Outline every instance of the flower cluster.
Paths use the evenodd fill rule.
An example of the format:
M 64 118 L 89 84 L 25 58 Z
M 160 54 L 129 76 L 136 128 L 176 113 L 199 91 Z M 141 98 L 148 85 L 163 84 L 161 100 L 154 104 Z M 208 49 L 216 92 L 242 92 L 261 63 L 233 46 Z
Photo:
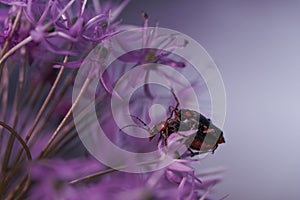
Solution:
M 191 164 L 199 159 L 191 158 L 187 155 L 181 157 L 174 155 L 171 165 L 159 170 L 145 173 L 129 173 L 122 170 L 124 166 L 117 168 L 110 168 L 90 157 L 88 152 L 79 139 L 72 114 L 77 103 L 71 101 L 75 77 L 84 59 L 93 48 L 117 34 L 134 26 L 122 24 L 118 17 L 130 0 L 125 0 L 119 3 L 80 0 L 53 0 L 49 1 L 23 0 L 0 0 L 0 181 L 0 199 L 30 199 L 34 200 L 43 199 L 49 200 L 60 199 L 80 200 L 85 199 L 131 199 L 135 200 L 148 199 L 205 199 L 211 187 L 221 180 L 217 177 L 200 179 Z M 101 86 L 96 95 L 96 108 L 99 121 L 109 133 L 108 138 L 121 147 L 127 146 L 130 151 L 148 151 L 161 148 L 161 143 L 137 140 L 120 136 L 120 130 L 115 123 L 107 106 L 112 94 L 111 89 L 124 69 L 118 61 L 111 74 L 109 70 L 100 79 Z M 174 43 L 175 36 L 166 36 L 156 39 L 155 30 L 152 35 L 145 36 L 144 42 L 156 42 L 166 51 L 151 49 L 144 49 L 131 52 L 119 57 L 119 61 L 135 66 L 146 63 L 158 63 L 180 69 L 185 67 L 185 63 L 172 57 L 170 52 L 175 48 L 184 48 L 187 44 L 187 40 L 180 44 Z M 167 139 L 171 149 L 172 144 L 187 138 L 175 135 Z M 139 94 L 146 94 L 152 102 L 156 101 L 146 86 Z M 88 111 L 82 110 L 82 120 L 89 121 Z M 142 13 L 144 20 L 144 28 L 148 28 L 148 14 Z M 121 41 L 125 50 L 130 40 Z M 161 72 L 163 78 L 168 75 Z M 144 115 L 141 111 L 135 115 Z M 152 68 L 147 73 L 158 68 Z M 81 89 L 88 90 L 88 86 Z M 111 150 L 107 149 L 107 155 Z

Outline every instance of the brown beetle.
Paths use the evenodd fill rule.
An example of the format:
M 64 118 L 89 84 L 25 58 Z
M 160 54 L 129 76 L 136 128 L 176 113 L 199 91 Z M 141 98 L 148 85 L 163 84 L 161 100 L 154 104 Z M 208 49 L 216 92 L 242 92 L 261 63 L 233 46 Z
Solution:
M 213 153 L 217 148 L 219 144 L 225 143 L 225 140 L 223 136 L 223 132 L 211 122 L 211 120 L 207 118 L 203 115 L 195 111 L 186 109 L 179 109 L 179 102 L 172 88 L 171 91 L 176 101 L 176 107 L 170 107 L 170 116 L 166 120 L 159 123 L 152 128 L 149 128 L 142 120 L 135 116 L 131 115 L 133 117 L 139 120 L 146 128 L 142 127 L 150 133 L 150 141 L 158 134 L 160 135 L 159 140 L 164 139 L 164 144 L 167 145 L 167 139 L 171 134 L 176 133 L 180 131 L 184 131 L 195 130 L 196 133 L 191 144 L 188 149 L 193 157 L 201 152 L 207 152 L 211 151 Z M 197 152 L 192 151 L 196 150 Z

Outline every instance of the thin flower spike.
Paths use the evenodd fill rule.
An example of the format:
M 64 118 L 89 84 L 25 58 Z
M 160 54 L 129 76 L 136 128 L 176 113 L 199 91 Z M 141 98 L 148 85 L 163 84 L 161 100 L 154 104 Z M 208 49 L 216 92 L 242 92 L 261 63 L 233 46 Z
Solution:
M 209 193 L 212 187 L 213 186 L 210 186 L 201 197 L 199 200 L 205 200 Z
M 161 170 L 150 173 L 142 174 L 130 174 L 121 172 L 117 172 L 111 176 L 115 179 L 106 179 L 101 185 L 99 182 L 99 188 L 98 193 L 99 191 L 104 199 L 111 199 L 115 200 L 128 199 L 136 200 L 145 199 L 168 200 L 172 200 L 178 198 L 177 187 L 172 186 L 166 182 L 164 176 L 164 170 Z
M 12 6 L 18 6 L 25 7 L 26 5 L 26 1 L 24 0 L 23 1 L 21 0 L 17 1 L 19 0 L 0 0 L 0 4 L 1 3 Z
M 138 40 L 141 44 L 139 45 L 141 49 L 133 51 L 129 51 L 131 42 L 120 43 L 120 48 L 125 52 L 122 56 L 117 59 L 125 63 L 132 63 L 134 64 L 133 68 L 143 64 L 153 64 L 143 70 L 138 70 L 136 76 L 132 76 L 129 80 L 130 84 L 135 87 L 137 83 L 141 82 L 142 79 L 144 83 L 144 90 L 146 95 L 152 99 L 155 97 L 151 92 L 148 84 L 149 80 L 148 79 L 152 71 L 157 73 L 161 78 L 167 82 L 169 82 L 167 75 L 162 70 L 157 69 L 159 65 L 166 65 L 171 66 L 175 68 L 184 68 L 185 64 L 172 58 L 172 51 L 179 48 L 184 48 L 188 44 L 187 41 L 180 41 L 176 35 L 157 35 L 157 27 L 152 28 L 148 28 L 149 15 L 142 11 L 142 15 L 144 19 L 144 25 L 142 31 L 142 38 L 135 38 L 141 35 L 137 34 L 129 35 L 128 34 L 124 40 L 132 41 L 132 44 L 135 45 Z M 183 44 L 177 44 L 181 42 Z
M 26 9 L 24 13 L 26 17 L 30 22 L 34 28 L 30 30 L 22 30 L 22 35 L 26 36 L 30 35 L 32 40 L 40 46 L 42 46 L 55 54 L 68 54 L 73 55 L 78 54 L 79 51 L 76 52 L 76 45 L 82 43 L 82 38 L 92 42 L 100 41 L 117 33 L 117 27 L 119 23 L 112 24 L 112 22 L 115 18 L 110 19 L 109 13 L 106 9 L 101 11 L 107 13 L 97 13 L 92 17 L 93 11 L 87 8 L 85 1 L 81 6 L 81 12 L 74 14 L 71 8 L 75 1 L 74 0 L 64 4 L 57 1 L 48 1 L 44 7 L 32 1 L 28 1 Z M 107 8 L 116 17 L 129 1 L 126 1 L 115 7 L 110 3 Z M 68 50 L 62 49 L 62 46 L 57 44 L 62 44 L 65 42 L 70 42 L 75 43 L 73 50 Z M 43 9 L 43 12 L 37 17 L 35 6 Z M 105 22 L 108 26 L 102 27 L 96 24 L 99 21 Z M 95 34 L 94 29 L 95 27 L 101 31 Z M 86 12 L 88 12 L 91 17 L 89 20 L 87 17 Z M 14 51 L 18 50 L 22 46 L 18 46 Z M 71 23 L 77 18 L 75 24 Z M 6 57 L 11 56 L 10 52 Z M 27 45 L 24 40 L 23 45 Z M 49 19 L 49 15 L 53 17 Z M 94 20 L 98 17 L 98 20 Z M 94 30 L 87 30 L 92 29 Z
M 129 3 L 132 0 L 123 0 L 121 4 L 112 8 L 111 9 L 110 17 L 110 21 L 115 21 L 116 19 L 121 13 Z
M 100 13 L 86 22 L 85 27 L 84 25 L 82 33 L 83 31 L 82 37 L 90 41 L 101 41 L 105 39 L 114 35 L 119 32 L 118 28 L 119 22 L 113 23 L 119 15 L 121 12 L 130 1 L 131 0 L 124 0 L 120 5 L 116 6 L 110 5 L 112 4 L 108 4 L 99 11 L 95 10 Z
M 201 183 L 201 180 L 196 177 L 194 173 L 194 168 L 191 167 L 187 165 L 182 164 L 184 163 L 177 162 L 172 163 L 170 166 L 169 166 L 167 170 L 169 170 L 176 173 L 177 171 L 178 173 L 178 175 L 189 175 L 193 178 L 198 182 Z

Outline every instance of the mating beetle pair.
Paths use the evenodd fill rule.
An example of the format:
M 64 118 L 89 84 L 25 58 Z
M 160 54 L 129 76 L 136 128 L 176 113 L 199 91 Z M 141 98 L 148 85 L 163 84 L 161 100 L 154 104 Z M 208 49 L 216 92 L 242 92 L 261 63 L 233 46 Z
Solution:
M 172 88 L 171 91 L 176 101 L 175 107 L 170 106 L 170 116 L 166 120 L 161 122 L 153 127 L 154 128 L 149 128 L 142 120 L 135 116 L 130 116 L 137 118 L 146 128 L 142 127 L 150 133 L 150 141 L 159 133 L 159 140 L 163 139 L 166 146 L 167 144 L 167 139 L 171 134 L 176 133 L 180 131 L 184 131 L 195 130 L 196 132 L 195 136 L 188 149 L 193 157 L 201 152 L 207 152 L 212 151 L 212 154 L 216 150 L 219 144 L 225 143 L 222 130 L 215 126 L 211 121 L 201 114 L 195 111 L 186 109 L 179 109 L 179 102 Z M 191 151 L 196 150 L 197 152 Z

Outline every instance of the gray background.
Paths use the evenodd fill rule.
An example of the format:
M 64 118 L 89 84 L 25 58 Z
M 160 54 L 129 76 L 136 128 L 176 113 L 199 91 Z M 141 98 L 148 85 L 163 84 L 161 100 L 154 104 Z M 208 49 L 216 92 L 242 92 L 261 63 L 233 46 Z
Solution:
M 192 0 L 188 1 L 178 0 L 153 1 L 132 0 L 121 16 L 125 22 L 141 25 L 142 21 L 140 14 L 141 10 L 145 10 L 150 16 L 153 26 L 155 20 L 159 20 L 160 27 L 170 28 L 186 34 L 197 40 L 208 52 L 217 64 L 223 78 L 227 94 L 227 115 L 224 129 L 227 143 L 219 148 L 214 155 L 210 155 L 199 163 L 199 170 L 211 167 L 222 166 L 227 169 L 223 176 L 223 181 L 214 187 L 214 192 L 218 198 L 228 194 L 228 199 L 241 199 L 245 200 L 262 199 L 300 199 L 300 157 L 299 153 L 300 137 L 300 37 L 300 1 L 240 1 Z

